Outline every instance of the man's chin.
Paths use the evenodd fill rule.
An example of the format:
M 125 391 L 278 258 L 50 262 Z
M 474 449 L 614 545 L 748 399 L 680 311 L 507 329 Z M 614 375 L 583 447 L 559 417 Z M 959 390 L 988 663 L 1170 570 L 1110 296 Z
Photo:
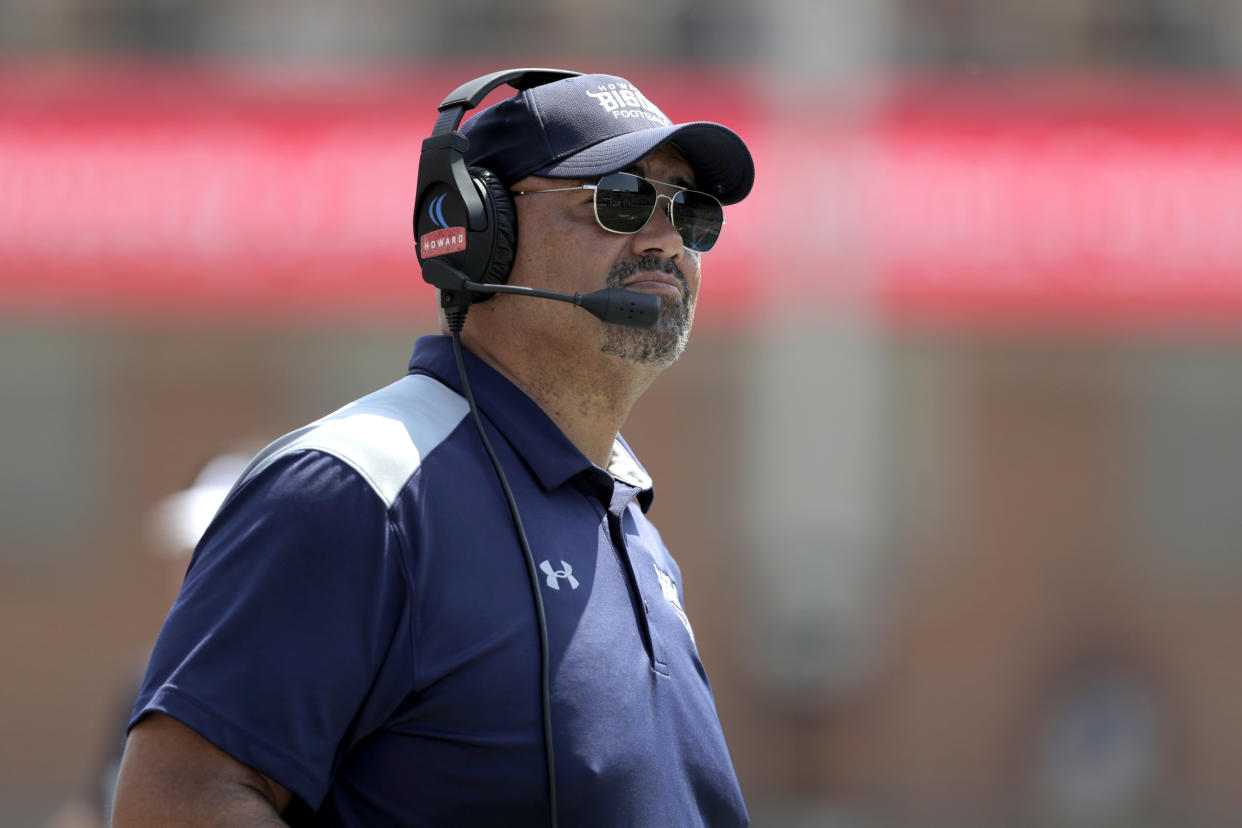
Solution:
M 678 359 L 686 347 L 693 318 L 693 308 L 687 310 L 679 297 L 666 296 L 661 298 L 660 318 L 655 327 L 648 329 L 639 329 L 611 326 L 601 347 L 602 353 L 640 364 L 656 367 L 668 367 Z

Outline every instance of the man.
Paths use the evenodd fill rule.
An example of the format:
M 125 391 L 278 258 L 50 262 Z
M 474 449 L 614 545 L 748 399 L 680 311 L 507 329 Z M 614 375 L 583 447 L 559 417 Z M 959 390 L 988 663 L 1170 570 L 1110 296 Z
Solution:
M 489 168 L 513 195 L 518 234 L 509 283 L 571 294 L 613 287 L 660 297 L 660 321 L 651 331 L 610 326 L 568 304 L 502 294 L 472 307 L 461 334 L 469 382 L 528 537 L 546 618 L 550 689 L 540 693 L 541 640 L 530 575 L 501 486 L 475 428 L 448 337 L 420 338 L 406 378 L 272 444 L 244 472 L 201 542 L 153 654 L 134 715 L 117 790 L 114 825 L 283 824 L 281 819 L 328 825 L 733 826 L 748 820 L 682 599 L 680 572 L 645 514 L 652 501 L 651 481 L 618 433 L 633 403 L 685 345 L 700 284 L 700 256 L 720 230 L 719 204 L 739 201 L 750 190 L 754 166 L 742 140 L 719 124 L 674 125 L 626 80 L 593 74 L 536 85 L 467 120 L 467 162 Z M 544 744 L 544 704 L 554 738 Z

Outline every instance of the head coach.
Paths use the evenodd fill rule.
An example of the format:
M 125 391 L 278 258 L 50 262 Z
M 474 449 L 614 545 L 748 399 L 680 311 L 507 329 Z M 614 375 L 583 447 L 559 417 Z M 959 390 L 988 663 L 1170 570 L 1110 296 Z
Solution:
M 751 154 L 735 132 L 710 122 L 674 124 L 632 84 L 620 77 L 537 69 L 500 72 L 466 83 L 447 98 L 420 160 L 413 228 L 424 278 L 439 289 L 443 334 L 419 338 L 404 378 L 268 445 L 242 473 L 198 547 L 154 649 L 132 718 L 115 800 L 114 825 L 547 826 L 741 826 L 749 820 L 684 606 L 681 573 L 648 517 L 653 482 L 619 433 L 634 402 L 684 348 L 693 320 L 703 258 L 723 229 L 723 206 L 745 198 L 755 177 Z M 488 93 L 507 82 L 517 93 L 461 121 Z

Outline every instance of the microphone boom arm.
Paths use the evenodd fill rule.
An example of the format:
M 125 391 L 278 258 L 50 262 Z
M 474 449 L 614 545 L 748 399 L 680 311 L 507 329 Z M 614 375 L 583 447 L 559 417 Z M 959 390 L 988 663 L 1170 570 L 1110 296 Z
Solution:
M 437 259 L 428 259 L 422 263 L 424 280 L 442 290 L 441 305 L 447 309 L 457 309 L 464 322 L 465 309 L 473 302 L 470 293 L 519 295 L 567 302 L 582 308 L 606 323 L 638 328 L 652 328 L 658 323 L 660 307 L 659 296 L 614 288 L 606 288 L 586 294 L 567 294 L 521 286 L 479 283 L 467 280 L 460 271 Z

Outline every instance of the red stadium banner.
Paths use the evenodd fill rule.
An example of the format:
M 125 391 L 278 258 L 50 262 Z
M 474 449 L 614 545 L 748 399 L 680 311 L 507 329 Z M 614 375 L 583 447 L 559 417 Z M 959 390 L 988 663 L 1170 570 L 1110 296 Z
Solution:
M 1100 86 L 1036 84 L 964 88 L 957 82 L 889 87 L 861 107 L 773 103 L 759 79 L 647 69 L 627 74 L 675 120 L 710 119 L 727 123 L 747 138 L 759 176 L 752 198 L 730 209 L 722 242 L 706 257 L 701 319 L 743 321 L 759 306 L 800 308 L 838 302 L 907 320 L 949 320 L 971 324 L 1230 321 L 1242 313 L 1242 94 L 1147 81 Z M 409 222 L 421 140 L 430 130 L 437 102 L 472 71 L 372 70 L 284 80 L 270 71 L 232 72 L 136 66 L 66 67 L 18 64 L 0 68 L 0 313 L 331 317 L 432 314 L 432 292 L 420 279 Z
M 927 317 L 954 316 L 980 321 L 1013 319 L 1159 325 L 1237 320 L 1242 314 L 1242 95 L 1149 81 L 1065 89 L 1020 87 L 972 95 L 936 90 L 907 90 L 872 125 L 861 242 L 873 256 L 882 306 L 902 314 Z

